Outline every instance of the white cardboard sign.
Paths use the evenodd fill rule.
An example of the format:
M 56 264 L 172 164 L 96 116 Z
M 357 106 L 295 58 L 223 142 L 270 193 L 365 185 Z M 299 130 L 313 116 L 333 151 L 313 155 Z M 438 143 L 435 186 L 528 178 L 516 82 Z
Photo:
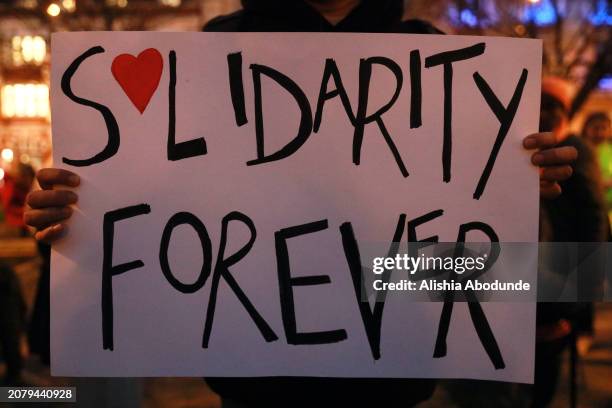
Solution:
M 66 238 L 52 248 L 52 369 L 55 376 L 286 376 L 475 378 L 523 382 L 533 381 L 535 305 L 526 303 L 481 303 L 502 360 L 495 362 L 480 341 L 466 303 L 455 303 L 443 353 L 433 357 L 443 303 L 404 303 L 401 296 L 388 296 L 382 316 L 359 304 L 350 268 L 356 248 L 369 242 L 390 242 L 397 227 L 403 242 L 408 234 L 403 223 L 439 210 L 443 212 L 417 227 L 417 239 L 435 236 L 442 242 L 456 242 L 460 226 L 476 221 L 489 225 L 503 242 L 536 242 L 538 237 L 538 175 L 520 141 L 538 128 L 541 49 L 540 41 L 485 37 L 387 34 L 87 32 L 52 35 L 52 112 L 54 163 L 81 175 L 78 203 Z M 488 239 L 475 229 L 467 234 L 468 242 Z M 536 259 L 530 262 L 531 274 L 536 274 Z

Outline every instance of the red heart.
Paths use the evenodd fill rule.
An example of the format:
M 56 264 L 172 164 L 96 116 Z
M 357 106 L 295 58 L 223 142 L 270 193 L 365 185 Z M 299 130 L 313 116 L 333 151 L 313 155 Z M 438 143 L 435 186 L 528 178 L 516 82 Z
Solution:
M 163 68 L 163 59 L 159 51 L 153 48 L 150 48 L 143 51 L 136 57 L 129 54 L 121 54 L 114 59 L 111 68 L 112 74 L 132 102 L 142 115 L 150 100 L 158 86 L 161 76 Z

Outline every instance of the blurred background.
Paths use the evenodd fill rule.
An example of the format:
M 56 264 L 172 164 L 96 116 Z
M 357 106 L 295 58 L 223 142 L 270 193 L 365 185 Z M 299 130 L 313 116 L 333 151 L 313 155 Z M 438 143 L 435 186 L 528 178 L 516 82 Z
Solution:
M 0 293 L 0 378 L 10 378 L 17 364 L 19 382 L 31 385 L 77 384 L 82 406 L 219 407 L 220 401 L 201 379 L 171 379 L 77 380 L 50 377 L 47 365 L 48 352 L 45 348 L 45 322 L 44 298 L 38 288 L 48 284 L 48 259 L 45 248 L 39 247 L 21 221 L 25 196 L 35 183 L 34 171 L 51 164 L 49 93 L 50 33 L 58 31 L 118 30 L 198 31 L 209 19 L 241 9 L 241 2 L 236 0 L 0 0 L 0 199 L 0 286 L 4 292 Z M 562 80 L 566 86 L 568 127 L 566 131 L 588 140 L 595 154 L 607 212 L 612 208 L 612 137 L 609 118 L 612 113 L 612 0 L 410 0 L 406 2 L 405 18 L 423 18 L 448 34 L 488 35 L 537 38 L 544 40 L 543 70 L 546 76 Z M 570 364 L 570 351 L 563 354 L 562 378 L 551 406 L 565 407 L 571 404 L 571 383 L 576 385 L 577 407 L 612 407 L 612 307 L 596 303 L 585 341 L 578 342 L 577 365 Z M 453 389 L 471 389 L 467 384 L 446 382 L 424 406 L 468 406 Z M 10 333 L 16 333 L 17 341 L 9 339 Z

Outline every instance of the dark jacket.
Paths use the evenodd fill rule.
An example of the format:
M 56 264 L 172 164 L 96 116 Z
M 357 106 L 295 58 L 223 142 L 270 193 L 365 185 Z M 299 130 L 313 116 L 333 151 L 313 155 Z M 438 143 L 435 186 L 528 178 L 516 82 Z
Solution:
M 556 242 L 601 242 L 607 240 L 608 226 L 606 210 L 597 159 L 594 153 L 588 144 L 578 136 L 572 135 L 561 142 L 557 147 L 572 146 L 578 150 L 578 158 L 573 165 L 573 174 L 569 179 L 560 183 L 563 194 L 556 199 L 545 202 L 545 208 L 550 218 L 552 229 L 552 239 Z
M 429 398 L 433 392 L 435 385 L 434 380 L 404 379 L 355 379 L 299 377 L 271 377 L 266 378 L 207 378 L 208 384 L 223 397 L 250 406 L 294 408 L 295 407 L 389 407 L 408 407 Z M 428 23 L 417 20 L 402 21 L 403 7 L 403 0 L 365 0 L 342 21 L 336 25 L 332 25 L 302 0 L 251 0 L 243 2 L 244 9 L 230 15 L 215 18 L 204 27 L 204 31 L 229 32 L 358 32 L 440 34 L 441 32 Z
M 562 277 L 568 277 L 575 271 L 578 277 L 576 292 L 578 300 L 586 300 L 595 299 L 602 287 L 603 272 L 605 253 L 600 251 L 602 242 L 606 241 L 610 230 L 596 156 L 588 144 L 582 139 L 572 134 L 557 145 L 557 147 L 572 146 L 578 151 L 578 158 L 572 165 L 573 173 L 570 178 L 560 183 L 563 194 L 556 199 L 544 201 L 542 205 L 544 209 L 543 220 L 549 230 L 543 240 L 556 242 L 557 247 L 552 253 L 551 259 L 546 261 L 551 270 Z M 570 319 L 584 331 L 589 331 L 588 324 L 581 315 L 585 304 L 557 302 L 559 303 L 538 303 L 537 312 L 537 325 L 541 326 L 553 324 L 562 319 Z

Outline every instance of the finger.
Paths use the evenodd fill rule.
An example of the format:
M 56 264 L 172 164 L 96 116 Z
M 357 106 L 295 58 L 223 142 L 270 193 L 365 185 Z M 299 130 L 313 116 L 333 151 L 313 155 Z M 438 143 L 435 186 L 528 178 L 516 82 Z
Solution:
M 557 142 L 553 133 L 551 132 L 541 132 L 539 133 L 532 134 L 523 139 L 523 146 L 527 149 L 545 148 L 549 148 L 555 146 Z
M 541 179 L 540 180 L 540 186 L 541 188 L 546 187 L 548 187 L 554 184 L 555 182 L 545 180 Z
M 539 179 L 554 182 L 562 181 L 568 179 L 572 175 L 573 171 L 572 167 L 568 165 L 559 166 L 547 167 L 543 168 Z
M 549 189 L 554 186 L 555 182 L 551 181 L 544 180 L 540 179 L 540 191 L 547 189 Z
M 562 147 L 553 148 L 542 150 L 532 155 L 532 163 L 539 166 L 543 166 L 562 165 L 569 164 L 576 160 L 578 153 L 574 147 L 570 146 L 564 146 Z
M 51 189 L 55 185 L 63 185 L 67 186 L 74 187 L 78 186 L 80 182 L 79 176 L 74 173 L 67 170 L 55 168 L 45 168 L 47 169 L 42 169 L 37 172 L 37 179 L 42 189 Z
M 28 225 L 39 229 L 43 229 L 51 225 L 67 219 L 71 216 L 73 211 L 71 207 L 50 207 L 45 209 L 33 209 L 29 210 L 24 213 L 24 222 Z
M 36 209 L 40 208 L 55 207 L 62 207 L 77 203 L 78 198 L 77 194 L 68 190 L 40 190 L 32 192 L 28 195 L 26 201 L 29 206 Z
M 541 198 L 548 199 L 553 199 L 559 196 L 562 192 L 561 188 L 558 183 L 549 183 L 544 186 L 540 185 L 540 194 Z
M 35 233 L 35 239 L 39 241 L 47 243 L 51 243 L 62 236 L 66 229 L 65 224 L 56 224 L 52 226 L 44 229 Z

